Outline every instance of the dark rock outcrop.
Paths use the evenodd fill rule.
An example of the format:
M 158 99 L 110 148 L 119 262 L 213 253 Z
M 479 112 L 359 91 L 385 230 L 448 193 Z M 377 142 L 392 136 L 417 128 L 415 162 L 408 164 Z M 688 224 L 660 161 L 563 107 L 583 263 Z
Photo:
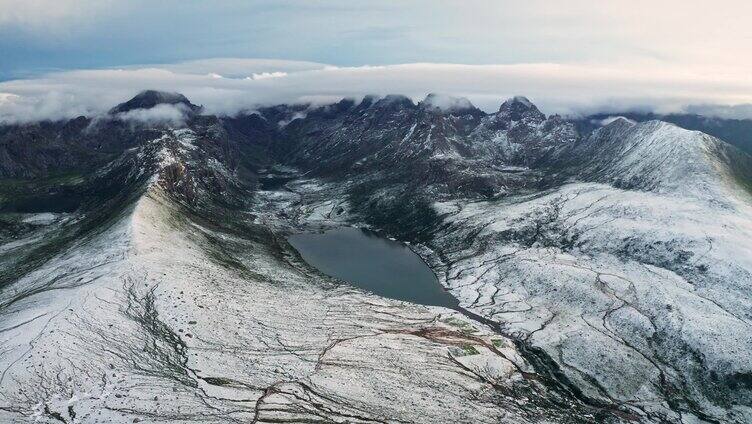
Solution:
M 177 105 L 183 105 L 186 109 L 196 113 L 200 112 L 201 107 L 190 102 L 184 95 L 177 93 L 167 92 L 152 90 L 146 90 L 141 92 L 127 102 L 122 103 L 111 109 L 109 113 L 113 115 L 119 113 L 123 113 L 138 109 L 150 109 L 160 104 Z

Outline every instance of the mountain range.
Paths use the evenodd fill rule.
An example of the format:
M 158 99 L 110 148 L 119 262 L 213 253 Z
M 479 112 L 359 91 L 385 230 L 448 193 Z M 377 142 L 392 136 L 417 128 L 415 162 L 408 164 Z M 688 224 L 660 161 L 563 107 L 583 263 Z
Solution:
M 433 94 L 417 103 L 401 95 L 373 96 L 323 105 L 264 106 L 232 116 L 211 116 L 180 94 L 148 90 L 102 115 L 62 121 L 0 126 L 0 417 L 4 421 L 197 422 L 751 422 L 752 410 L 752 232 L 752 156 L 740 137 L 730 144 L 722 138 L 735 130 L 712 130 L 708 120 L 696 132 L 682 119 L 595 116 L 582 119 L 547 116 L 525 97 L 508 98 L 495 113 L 482 112 L 465 99 Z M 326 276 L 306 263 L 285 239 L 288 235 L 348 225 L 364 227 L 405 242 L 423 258 L 460 306 L 455 310 L 385 299 Z

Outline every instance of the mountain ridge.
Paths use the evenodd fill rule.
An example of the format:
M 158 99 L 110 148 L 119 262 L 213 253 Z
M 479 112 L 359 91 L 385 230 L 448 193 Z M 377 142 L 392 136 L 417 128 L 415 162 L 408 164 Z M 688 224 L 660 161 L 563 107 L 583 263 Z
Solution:
M 408 178 L 426 178 L 448 192 L 459 186 L 469 194 L 489 196 L 524 189 L 531 183 L 546 184 L 556 180 L 551 178 L 519 178 L 520 173 L 530 177 L 539 172 L 563 176 L 567 173 L 555 171 L 557 167 L 581 169 L 580 163 L 595 157 L 605 133 L 614 128 L 613 123 L 588 134 L 579 133 L 576 123 L 554 115 L 546 117 L 526 98 L 518 96 L 504 101 L 497 112 L 487 114 L 475 108 L 466 99 L 430 94 L 418 104 L 403 96 L 367 96 L 359 103 L 346 99 L 334 104 L 314 107 L 278 105 L 234 117 L 215 117 L 198 115 L 200 108 L 181 95 L 147 90 L 113 109 L 123 113 L 162 104 L 187 104 L 192 115 L 187 116 L 189 127 L 213 122 L 215 130 L 219 130 L 226 145 L 255 157 L 251 162 L 278 161 L 301 167 L 313 175 L 343 175 L 355 172 L 366 173 L 392 169 Z M 125 149 L 138 145 L 154 135 L 153 124 L 136 125 L 116 119 L 95 119 L 80 117 L 66 122 L 16 126 L 9 126 L 0 132 L 0 176 L 22 178 L 80 172 L 103 165 Z M 717 154 L 729 156 L 719 162 L 743 185 L 749 185 L 751 158 L 720 141 Z M 410 167 L 396 166 L 405 161 L 412 162 Z M 649 156 L 656 149 L 648 149 L 643 152 Z M 610 138 L 621 136 L 614 132 Z
M 700 131 L 723 140 L 752 155 L 752 120 L 747 119 L 722 118 L 690 113 L 680 113 L 664 114 L 623 111 L 621 112 L 589 115 L 579 119 L 573 119 L 579 129 L 585 133 L 590 132 L 604 120 L 618 116 L 622 116 L 635 121 L 640 122 L 651 120 L 660 120 L 672 123 L 686 129 Z

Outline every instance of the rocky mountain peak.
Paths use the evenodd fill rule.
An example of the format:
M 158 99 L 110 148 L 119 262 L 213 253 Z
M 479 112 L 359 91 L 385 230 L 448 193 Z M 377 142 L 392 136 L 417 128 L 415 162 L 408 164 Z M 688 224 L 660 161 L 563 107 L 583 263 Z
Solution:
M 546 117 L 530 100 L 523 96 L 516 96 L 505 101 L 500 107 L 498 114 L 507 120 L 514 121 L 530 120 L 533 121 L 543 121 Z
M 385 96 L 374 103 L 374 106 L 381 109 L 411 109 L 415 107 L 415 105 L 411 99 L 406 96 L 402 95 L 391 94 Z
M 110 110 L 110 114 L 114 114 L 127 112 L 138 109 L 150 109 L 160 104 L 179 105 L 183 105 L 189 110 L 193 112 L 197 112 L 202 108 L 192 103 L 183 95 L 179 93 L 159 91 L 155 90 L 146 90 L 139 93 L 134 97 L 126 102 L 120 104 Z
M 431 93 L 426 96 L 426 98 L 418 104 L 423 109 L 435 112 L 456 115 L 481 115 L 484 114 L 467 99 L 463 97 L 457 97 L 435 93 Z

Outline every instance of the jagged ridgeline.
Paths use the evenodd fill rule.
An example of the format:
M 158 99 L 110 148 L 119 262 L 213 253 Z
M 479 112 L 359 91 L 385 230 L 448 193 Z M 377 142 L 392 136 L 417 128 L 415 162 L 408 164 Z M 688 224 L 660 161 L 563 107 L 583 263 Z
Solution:
M 524 96 L 506 100 L 491 114 L 478 109 L 465 99 L 433 94 L 417 103 L 402 95 L 373 96 L 326 105 L 268 105 L 230 117 L 209 115 L 181 94 L 147 90 L 103 115 L 60 121 L 0 126 L 0 414 L 0 421 L 209 422 L 750 422 L 752 413 L 752 265 L 752 159 L 749 154 L 713 136 L 658 120 L 574 120 L 545 115 Z M 456 310 L 398 302 L 361 291 L 312 269 L 285 240 L 289 234 L 345 225 L 365 226 L 411 244 L 460 304 Z

